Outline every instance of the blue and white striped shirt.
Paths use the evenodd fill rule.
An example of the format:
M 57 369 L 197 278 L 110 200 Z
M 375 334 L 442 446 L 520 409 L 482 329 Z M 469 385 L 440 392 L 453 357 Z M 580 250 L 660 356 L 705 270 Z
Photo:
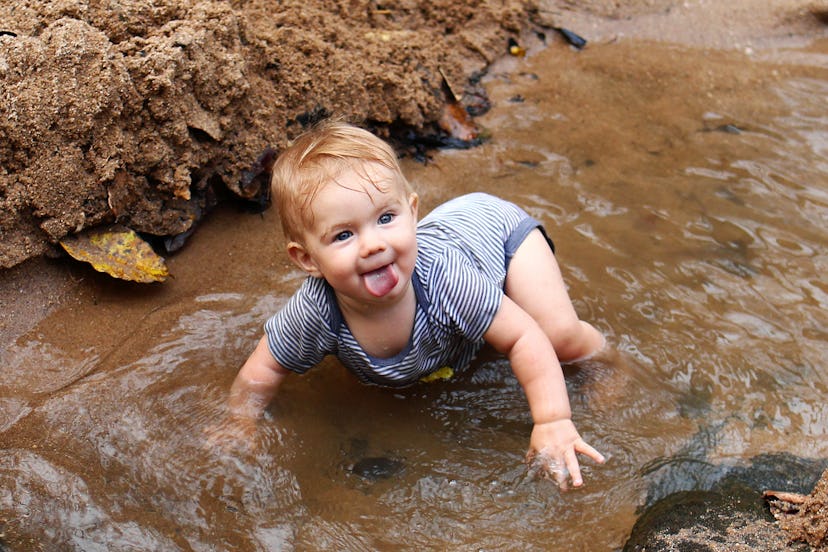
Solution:
M 445 365 L 457 370 L 465 369 L 483 345 L 483 338 L 500 306 L 509 261 L 526 236 L 541 225 L 516 205 L 484 193 L 474 193 L 451 200 L 435 209 L 417 225 L 418 254 L 412 281 L 416 299 L 416 309 L 413 332 L 408 344 L 400 353 L 390 358 L 379 358 L 368 355 L 352 336 L 338 307 L 333 289 L 321 278 L 309 277 L 282 310 L 268 320 L 265 325 L 269 348 L 275 359 L 286 368 L 302 374 L 318 363 L 327 355 L 334 355 L 364 383 L 393 387 L 408 386 Z

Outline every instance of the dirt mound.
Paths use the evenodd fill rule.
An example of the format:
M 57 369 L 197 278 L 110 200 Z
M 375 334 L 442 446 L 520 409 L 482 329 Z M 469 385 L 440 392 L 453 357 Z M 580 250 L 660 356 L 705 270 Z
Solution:
M 770 491 L 766 492 L 772 514 L 779 520 L 779 524 L 787 533 L 791 542 L 805 542 L 810 546 L 811 550 L 820 551 L 828 550 L 828 471 L 825 471 L 809 496 L 793 493 Z
M 269 147 L 278 150 L 318 113 L 334 113 L 379 127 L 397 122 L 420 130 L 437 119 L 443 102 L 440 70 L 458 84 L 505 52 L 507 39 L 530 26 L 530 5 L 516 0 L 475 5 L 447 0 L 400 2 L 385 7 L 370 1 L 311 2 L 158 0 L 54 1 L 13 0 L 0 13 L 0 267 L 9 267 L 48 251 L 64 235 L 106 222 L 118 221 L 138 231 L 158 235 L 177 235 L 188 231 L 214 199 L 213 195 L 227 189 L 244 198 L 258 198 L 265 178 L 258 178 L 256 161 Z

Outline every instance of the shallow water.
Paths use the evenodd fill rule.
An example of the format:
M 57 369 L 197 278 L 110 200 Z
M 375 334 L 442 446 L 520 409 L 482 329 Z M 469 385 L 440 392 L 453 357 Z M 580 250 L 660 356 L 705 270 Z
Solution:
M 486 84 L 497 107 L 480 120 L 494 138 L 475 150 L 440 152 L 427 165 L 404 164 L 427 209 L 464 192 L 483 189 L 517 202 L 547 225 L 578 312 L 597 326 L 622 353 L 621 361 L 566 368 L 575 422 L 584 437 L 609 458 L 601 467 L 584 460 L 586 487 L 562 494 L 551 482 L 529 479 L 522 459 L 531 427 L 526 402 L 504 359 L 486 350 L 472 370 L 452 381 L 393 391 L 361 386 L 334 362 L 288 381 L 261 426 L 252 451 L 228 451 L 206 445 L 202 430 L 217 418 L 234 373 L 254 346 L 264 319 L 282 304 L 301 279 L 281 252 L 275 213 L 243 215 L 226 206 L 214 214 L 169 265 L 176 278 L 156 288 L 115 282 L 79 267 L 79 295 L 0 354 L 0 532 L 12 547 L 85 550 L 134 549 L 352 550 L 385 549 L 612 550 L 622 546 L 647 496 L 707 484 L 697 466 L 742 465 L 755 455 L 785 451 L 812 458 L 828 457 L 825 365 L 828 294 L 826 243 L 828 223 L 828 43 L 822 40 L 806 48 L 742 54 L 622 40 L 577 52 L 557 45 L 523 59 L 506 60 L 490 73 Z

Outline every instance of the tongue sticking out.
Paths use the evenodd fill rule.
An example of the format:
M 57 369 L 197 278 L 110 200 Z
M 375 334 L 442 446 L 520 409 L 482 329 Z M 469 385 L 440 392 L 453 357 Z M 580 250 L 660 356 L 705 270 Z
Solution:
M 363 277 L 367 291 L 377 297 L 382 297 L 393 289 L 396 285 L 399 279 L 393 268 L 389 264 L 379 269 L 366 273 Z

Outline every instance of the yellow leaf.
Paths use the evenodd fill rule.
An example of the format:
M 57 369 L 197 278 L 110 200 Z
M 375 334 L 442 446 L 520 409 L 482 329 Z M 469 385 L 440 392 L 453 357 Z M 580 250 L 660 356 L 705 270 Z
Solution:
M 93 229 L 81 234 L 65 237 L 60 243 L 70 256 L 78 260 L 90 263 L 95 269 L 117 278 L 144 283 L 164 281 L 169 275 L 164 259 L 156 254 L 148 243 L 131 230 L 122 226 L 117 225 L 104 229 Z
M 421 378 L 420 377 L 420 381 L 426 383 L 431 383 L 435 381 L 441 380 L 446 381 L 452 378 L 454 374 L 454 370 L 449 366 L 443 366 L 437 370 Z

